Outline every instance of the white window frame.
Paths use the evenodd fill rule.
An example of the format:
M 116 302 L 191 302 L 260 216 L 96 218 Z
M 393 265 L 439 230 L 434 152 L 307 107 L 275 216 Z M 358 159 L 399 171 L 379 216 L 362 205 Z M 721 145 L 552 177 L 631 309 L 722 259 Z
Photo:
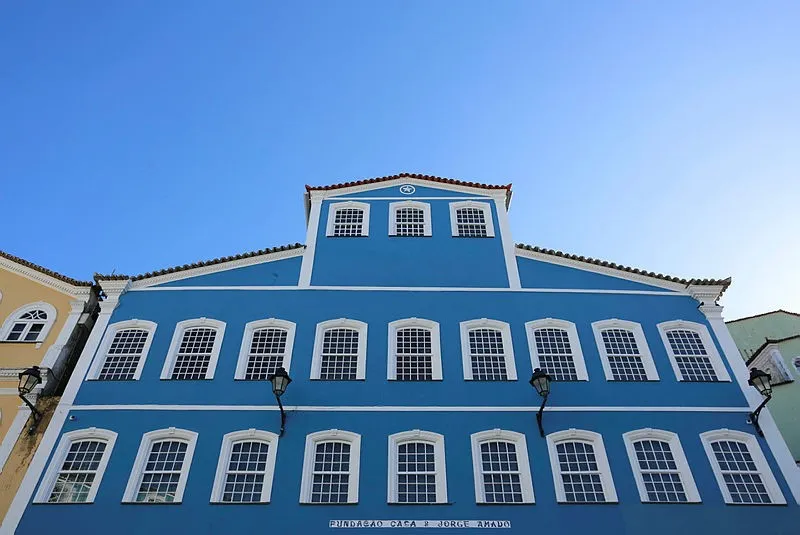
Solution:
M 122 502 L 126 503 L 148 505 L 149 502 L 136 502 L 136 496 L 142 481 L 145 466 L 153 443 L 163 440 L 182 440 L 188 443 L 181 469 L 181 473 L 174 501 L 168 504 L 181 504 L 187 482 L 197 439 L 198 433 L 188 430 L 171 427 L 165 429 L 161 429 L 148 432 L 143 435 L 123 497 Z
M 397 222 L 396 215 L 398 210 L 406 208 L 412 208 L 422 210 L 424 219 L 423 224 L 423 236 L 428 237 L 432 236 L 432 228 L 430 204 L 422 202 L 409 200 L 407 201 L 390 202 L 389 207 L 389 236 L 397 236 Z M 404 237 L 413 237 L 411 236 L 401 236 Z
M 793 357 L 791 360 L 793 368 L 794 373 L 800 376 L 800 355 Z
M 230 432 L 223 436 L 210 502 L 228 505 L 235 505 L 257 503 L 270 503 L 279 437 L 276 433 L 250 428 L 252 429 Z M 233 444 L 244 441 L 253 441 L 264 442 L 268 444 L 268 451 L 260 502 L 228 502 L 222 501 Z
M 148 335 L 143 348 L 136 370 L 135 369 L 133 380 L 139 380 L 152 343 L 157 327 L 157 323 L 147 320 L 133 319 L 115 323 L 108 326 L 101 343 L 96 353 L 91 367 L 87 375 L 87 380 L 97 380 L 105 364 L 110 347 L 117 333 L 124 330 L 133 329 L 148 330 Z
M 588 381 L 589 379 L 584 357 L 576 325 L 570 321 L 551 318 L 530 321 L 525 323 L 526 330 L 532 367 L 534 369 L 543 367 L 541 365 L 534 334 L 536 330 L 549 328 L 563 330 L 567 332 L 568 338 L 572 352 L 572 355 L 578 381 Z
M 204 317 L 186 320 L 177 323 L 173 335 L 172 340 L 162 370 L 160 378 L 166 380 L 170 380 L 175 366 L 178 351 L 184 334 L 186 330 L 196 327 L 204 327 L 215 328 L 217 332 L 215 338 L 210 359 L 205 378 L 207 380 L 213 379 L 222 344 L 226 326 L 225 322 L 213 319 Z
M 313 486 L 313 472 L 317 443 L 335 441 L 348 443 L 350 447 L 348 490 L 348 498 L 346 504 L 357 504 L 359 500 L 360 459 L 361 435 L 353 432 L 336 429 L 329 429 L 308 434 L 306 437 L 300 495 L 299 502 L 304 504 L 323 505 L 341 505 L 333 503 L 315 503 L 311 501 Z
M 704 348 L 711 363 L 718 381 L 723 382 L 731 382 L 730 376 L 706 326 L 700 323 L 693 322 L 682 320 L 674 320 L 657 324 L 658 329 L 673 370 L 678 381 L 685 381 L 680 370 L 674 353 L 667 337 L 667 332 L 676 329 L 692 331 L 698 334 L 703 344 Z
M 726 504 L 759 506 L 764 505 L 787 504 L 786 500 L 776 480 L 757 439 L 754 435 L 739 431 L 727 429 L 719 429 L 705 432 L 700 434 L 702 444 L 716 479 L 719 488 Z M 711 444 L 720 440 L 726 440 L 737 441 L 745 443 L 752 458 L 755 463 L 772 503 L 768 504 L 741 504 L 733 501 L 714 453 Z
M 650 501 L 636 453 L 634 443 L 644 440 L 662 441 L 668 443 L 688 501 L 679 503 L 701 503 L 701 499 L 678 435 L 673 432 L 657 429 L 645 428 L 627 432 L 623 434 L 626 449 L 642 503 L 667 503 Z
M 450 210 L 451 233 L 453 237 L 465 237 L 469 238 L 472 236 L 461 236 L 459 233 L 456 213 L 458 209 L 465 208 L 475 208 L 483 211 L 486 224 L 486 230 L 487 234 L 486 238 L 491 238 L 495 237 L 495 233 L 491 207 L 488 202 L 467 200 L 467 201 L 452 202 L 449 204 Z
M 283 363 L 283 367 L 288 373 L 290 370 L 296 328 L 296 324 L 293 322 L 276 318 L 270 318 L 248 322 L 245 327 L 234 377 L 237 380 L 245 380 L 249 357 L 250 348 L 255 331 L 267 328 L 276 328 L 285 330 L 287 334 Z
M 590 431 L 571 428 L 571 429 L 551 433 L 546 437 L 552 475 L 554 480 L 557 502 L 562 503 L 574 503 L 567 502 L 556 447 L 560 442 L 582 441 L 591 443 L 593 448 L 598 467 L 606 501 L 596 503 L 617 503 L 618 499 L 602 436 L 598 433 Z
M 62 435 L 59 441 L 46 473 L 33 500 L 35 503 L 64 505 L 65 504 L 76 504 L 93 503 L 100 486 L 117 438 L 117 433 L 109 430 L 94 427 L 67 432 Z M 85 440 L 105 441 L 106 445 L 97 469 L 86 502 L 52 502 L 48 501 L 70 448 L 74 442 L 84 441 Z
M 408 442 L 425 442 L 434 445 L 434 454 L 436 485 L 436 504 L 447 504 L 447 496 L 446 465 L 444 441 L 444 436 L 433 432 L 416 429 L 393 434 L 388 437 L 388 484 L 387 503 L 403 505 L 426 505 L 418 503 L 407 503 L 398 501 L 398 449 L 401 444 Z
M 369 237 L 370 207 L 369 203 L 353 201 L 342 201 L 340 202 L 332 202 L 329 204 L 328 217 L 326 227 L 326 236 L 329 237 L 345 238 L 350 237 Z M 342 209 L 359 209 L 363 211 L 363 221 L 360 236 L 334 236 L 335 216 L 336 212 Z
M 43 310 L 47 315 L 47 319 L 43 321 L 45 323 L 36 340 L 27 341 L 23 339 L 8 341 L 10 343 L 42 343 L 47 337 L 57 318 L 57 311 L 54 306 L 46 302 L 38 301 L 38 302 L 26 304 L 16 309 L 8 316 L 0 329 L 0 341 L 6 342 L 7 337 L 16 322 L 21 321 L 32 321 L 30 320 L 21 320 L 21 316 L 34 310 Z M 29 332 L 27 328 L 23 333 L 22 339 Z
M 471 434 L 471 444 L 473 467 L 473 473 L 476 504 L 490 504 L 486 501 L 483 477 L 482 457 L 480 449 L 481 443 L 492 441 L 503 441 L 513 443 L 515 447 L 519 471 L 521 489 L 523 501 L 516 503 L 531 504 L 535 502 L 527 444 L 525 435 L 517 432 L 499 429 L 492 429 Z M 491 502 L 491 505 L 514 505 L 514 503 L 502 502 Z
M 602 336 L 602 331 L 609 329 L 624 329 L 632 332 L 636 342 L 648 381 L 656 381 L 660 380 L 655 364 L 642 328 L 641 324 L 635 322 L 613 318 L 605 320 L 597 321 L 592 323 L 592 327 L 597 347 L 601 360 L 606 380 L 615 382 Z
M 402 329 L 415 327 L 427 329 L 431 332 L 432 368 L 432 380 L 442 380 L 441 346 L 440 341 L 440 330 L 439 323 L 434 321 L 420 318 L 409 318 L 393 321 L 388 324 L 388 337 L 387 380 L 397 380 L 396 358 L 397 352 L 397 332 Z
M 322 351 L 325 331 L 332 328 L 349 328 L 358 331 L 359 335 L 357 362 L 356 380 L 364 380 L 366 368 L 367 330 L 367 323 L 357 320 L 345 318 L 339 318 L 318 323 L 316 327 L 314 350 L 312 359 L 310 380 L 320 380 Z
M 479 328 L 495 329 L 501 332 L 505 354 L 506 372 L 508 381 L 513 381 L 517 380 L 517 373 L 510 325 L 506 322 L 485 318 L 477 319 L 460 322 L 460 331 L 462 354 L 462 361 L 464 380 L 474 380 L 472 371 L 469 338 L 468 331 Z

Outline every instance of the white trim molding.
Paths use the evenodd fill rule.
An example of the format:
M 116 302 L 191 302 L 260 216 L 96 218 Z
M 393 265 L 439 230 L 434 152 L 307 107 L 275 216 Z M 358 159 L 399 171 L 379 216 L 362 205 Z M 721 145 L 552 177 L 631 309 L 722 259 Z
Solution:
M 185 320 L 177 323 L 173 335 L 167 355 L 162 370 L 160 378 L 166 380 L 171 380 L 176 362 L 177 354 L 179 350 L 185 333 L 189 330 L 195 328 L 209 328 L 214 329 L 216 333 L 208 366 L 207 366 L 204 379 L 209 380 L 214 378 L 215 370 L 222 344 L 225 331 L 226 323 L 218 320 L 203 317 L 194 319 Z
M 367 332 L 367 323 L 358 320 L 343 318 L 339 318 L 318 323 L 316 327 L 314 349 L 311 366 L 311 379 L 320 380 L 321 376 L 322 352 L 325 333 L 331 329 L 351 329 L 357 331 L 358 335 L 357 362 L 356 380 L 361 380 L 365 379 L 366 366 Z
M 460 331 L 463 371 L 465 380 L 478 380 L 473 378 L 472 359 L 470 347 L 469 335 L 470 331 L 481 329 L 498 330 L 501 334 L 506 370 L 507 380 L 512 381 L 517 380 L 517 374 L 510 325 L 506 322 L 485 318 L 477 319 L 460 322 Z
M 361 435 L 348 431 L 336 429 L 329 429 L 308 434 L 306 437 L 300 495 L 299 502 L 306 504 L 321 504 L 325 505 L 340 504 L 357 504 L 359 500 L 360 459 Z M 330 443 L 337 443 L 346 444 L 350 446 L 348 466 L 348 493 L 346 502 L 314 502 L 312 497 L 313 491 L 314 469 L 317 444 Z
M 571 429 L 551 433 L 546 437 L 552 475 L 554 480 L 557 502 L 562 503 L 616 503 L 618 499 L 602 436 L 598 433 L 590 431 L 571 428 Z M 576 502 L 567 500 L 558 454 L 557 447 L 561 442 L 568 443 L 582 442 L 592 447 L 596 461 L 597 469 L 590 471 L 598 475 L 603 489 L 604 501 Z M 573 471 L 567 473 L 577 473 Z
M 433 432 L 416 429 L 393 434 L 388 437 L 388 487 L 387 502 L 393 504 L 403 504 L 418 505 L 422 503 L 432 503 L 443 504 L 447 503 L 446 461 L 445 457 L 444 436 Z M 399 497 L 398 472 L 399 447 L 407 443 L 420 443 L 432 445 L 434 450 L 434 468 L 436 497 L 435 502 L 401 502 Z
M 255 332 L 262 329 L 279 329 L 286 332 L 286 339 L 283 353 L 281 366 L 288 372 L 290 371 L 296 327 L 296 323 L 289 321 L 276 318 L 270 318 L 248 322 L 245 326 L 234 378 L 238 380 L 245 380 L 248 366 L 253 337 Z
M 654 361 L 641 326 L 639 323 L 614 318 L 606 320 L 596 321 L 591 324 L 604 372 L 607 381 L 613 381 L 615 380 L 608 357 L 609 356 L 602 337 L 602 332 L 611 329 L 617 329 L 631 332 L 634 337 L 642 364 L 648 381 L 659 381 L 659 376 Z
M 746 472 L 759 475 L 770 499 L 770 504 L 787 504 L 786 500 L 771 470 L 757 439 L 754 435 L 740 431 L 725 429 L 719 429 L 701 433 L 700 438 L 721 492 L 726 504 L 747 505 L 760 505 L 735 500 L 732 495 L 725 480 L 723 472 L 716 454 L 713 448 L 713 444 L 719 441 L 736 442 L 745 446 L 755 465 L 756 470 L 736 470 L 735 473 Z M 745 462 L 740 455 L 736 455 L 739 463 Z
M 494 224 L 490 203 L 479 201 L 468 200 L 464 201 L 453 202 L 449 203 L 451 230 L 452 237 L 474 237 L 472 236 L 463 236 L 459 233 L 457 219 L 457 211 L 464 208 L 474 208 L 482 211 L 484 216 L 486 232 L 486 238 L 491 238 L 495 237 Z
M 251 429 L 232 432 L 228 433 L 223 436 L 210 502 L 223 504 L 260 503 L 270 503 L 279 436 L 275 433 L 251 428 Z M 263 479 L 260 500 L 243 502 L 235 501 L 225 501 L 224 496 L 229 466 L 234 445 L 243 442 L 255 442 L 264 444 L 268 446 L 265 468 L 262 473 Z M 257 472 L 248 469 L 248 474 Z
M 700 503 L 701 499 L 678 435 L 673 432 L 656 429 L 644 428 L 623 433 L 623 437 L 633 473 L 635 478 L 641 501 L 645 503 Z M 660 466 L 652 471 L 660 473 L 677 473 L 687 501 L 654 500 L 650 498 L 643 474 L 643 470 L 635 444 L 642 441 L 656 441 L 666 443 L 675 465 L 674 469 Z M 659 460 L 647 457 L 647 452 L 642 452 L 641 455 L 645 463 Z M 653 490 L 657 494 L 666 492 Z
M 656 324 L 673 370 L 678 381 L 684 381 L 691 380 L 684 377 L 678 365 L 677 357 L 701 357 L 704 355 L 676 355 L 676 354 L 668 338 L 667 332 L 675 330 L 682 330 L 695 333 L 699 336 L 704 349 L 718 381 L 726 381 L 730 383 L 731 379 L 706 326 L 702 324 L 694 322 L 682 320 L 674 320 Z
M 151 431 L 143 435 L 131 473 L 122 499 L 122 503 L 137 503 L 141 504 L 152 503 L 181 503 L 189 474 L 198 434 L 192 431 L 170 427 L 170 428 Z M 181 474 L 173 502 L 161 502 L 137 501 L 137 495 L 142 482 L 146 464 L 153 445 L 162 441 L 176 441 L 185 442 L 187 446 L 181 468 Z
M 368 203 L 353 201 L 342 201 L 340 202 L 330 202 L 328 208 L 328 217 L 326 227 L 326 237 L 334 237 L 335 225 L 335 214 L 340 210 L 348 209 L 361 210 L 363 215 L 363 220 L 360 234 L 355 236 L 339 236 L 342 237 L 369 237 L 370 215 L 370 204 Z
M 387 380 L 397 380 L 397 362 L 398 352 L 397 335 L 399 331 L 409 328 L 425 329 L 430 333 L 431 341 L 431 380 L 442 380 L 441 346 L 440 343 L 440 331 L 439 324 L 435 321 L 419 318 L 409 318 L 393 321 L 388 324 L 388 341 Z
M 146 320 L 133 319 L 110 324 L 107 328 L 99 348 L 95 356 L 86 378 L 86 380 L 96 380 L 98 379 L 109 356 L 108 352 L 117 334 L 124 331 L 133 329 L 147 331 L 147 337 L 145 341 L 136 366 L 132 379 L 136 380 L 140 379 L 157 327 L 157 323 Z
M 90 290 L 90 284 L 77 286 L 58 278 L 49 275 L 41 271 L 19 263 L 9 258 L 0 255 L 0 267 L 22 277 L 38 283 L 72 297 L 81 299 L 85 301 L 89 298 Z
M 525 323 L 531 361 L 532 369 L 541 368 L 550 375 L 554 376 L 553 370 L 548 370 L 547 366 L 543 366 L 541 362 L 541 355 L 539 349 L 539 345 L 536 341 L 535 332 L 541 329 L 552 329 L 566 332 L 567 338 L 569 343 L 571 358 L 575 368 L 575 372 L 578 381 L 588 381 L 589 379 L 587 370 L 576 325 L 570 321 L 550 318 L 529 321 Z M 565 353 L 558 356 L 565 356 Z
M 43 301 L 39 301 L 21 306 L 8 315 L 0 330 L 0 340 L 5 342 L 14 325 L 18 322 L 33 323 L 45 323 L 42 329 L 38 334 L 36 340 L 26 341 L 24 337 L 28 334 L 29 328 L 22 332 L 20 338 L 16 342 L 33 342 L 40 343 L 44 342 L 47 337 L 57 318 L 57 309 L 52 305 Z M 43 310 L 48 317 L 44 320 L 22 320 L 20 317 L 26 313 L 37 310 Z
M 501 505 L 517 503 L 531 504 L 535 502 L 527 444 L 525 435 L 521 433 L 499 429 L 495 429 L 474 433 L 470 436 L 472 456 L 476 504 L 496 504 Z M 504 442 L 513 444 L 518 470 L 505 470 L 493 466 L 491 473 L 506 474 L 516 472 L 519 478 L 521 493 L 521 501 L 505 501 L 487 500 L 483 479 L 484 473 L 484 465 L 482 456 L 481 445 L 490 442 Z M 497 452 L 491 451 L 490 454 L 497 456 Z M 499 463 L 505 459 L 501 457 Z
M 416 201 L 414 200 L 405 200 L 403 201 L 393 202 L 389 203 L 389 236 L 398 236 L 397 231 L 397 212 L 402 209 L 412 208 L 423 211 L 423 236 L 428 237 L 432 236 L 432 224 L 430 203 Z
M 298 288 L 308 288 L 312 277 L 317 238 L 319 231 L 319 225 L 321 210 L 322 198 L 315 198 L 310 204 L 309 208 L 310 210 L 307 215 L 306 246 L 302 258 L 298 284 Z
M 470 186 L 462 184 L 452 184 L 445 182 L 415 178 L 404 174 L 394 179 L 376 182 L 356 183 L 350 186 L 330 189 L 315 189 L 307 190 L 306 196 L 313 202 L 314 199 L 331 199 L 351 194 L 383 189 L 387 189 L 408 184 L 438 190 L 452 191 L 456 194 L 462 194 L 505 199 L 510 201 L 509 189 L 488 188 L 479 186 Z
M 117 438 L 117 433 L 109 430 L 92 427 L 68 432 L 62 435 L 52 459 L 33 501 L 37 503 L 93 503 L 100 485 Z M 84 441 L 93 441 L 105 443 L 105 447 L 97 467 L 93 472 L 94 477 L 85 500 L 81 501 L 69 500 L 65 501 L 57 500 L 53 502 L 49 501 L 54 489 L 72 444 Z

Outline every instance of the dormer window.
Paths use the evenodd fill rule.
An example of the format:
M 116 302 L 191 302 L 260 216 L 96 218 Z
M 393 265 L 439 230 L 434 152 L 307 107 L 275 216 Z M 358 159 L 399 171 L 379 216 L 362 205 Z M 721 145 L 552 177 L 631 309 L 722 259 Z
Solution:
M 358 202 L 349 201 L 345 202 L 337 202 L 330 205 L 326 232 L 326 236 L 331 237 L 360 237 L 369 235 L 369 204 Z
M 494 237 L 494 230 L 490 205 L 486 202 L 466 201 L 450 203 L 451 221 L 451 228 L 453 237 L 468 237 L 479 238 Z
M 389 236 L 413 237 L 432 236 L 430 209 L 430 204 L 413 201 L 390 202 L 389 219 Z

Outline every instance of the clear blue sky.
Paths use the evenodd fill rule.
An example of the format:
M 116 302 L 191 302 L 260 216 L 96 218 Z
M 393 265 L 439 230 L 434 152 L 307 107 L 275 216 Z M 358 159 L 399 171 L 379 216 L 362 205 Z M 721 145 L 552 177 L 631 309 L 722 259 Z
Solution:
M 670 1 L 584 2 L 365 1 L 361 2 L 165 1 L 8 1 L 0 3 L 0 248 L 69 275 L 86 279 L 96 272 L 135 273 L 304 240 L 303 184 L 323 184 L 408 171 L 515 186 L 510 218 L 515 240 L 687 277 L 735 277 L 724 302 L 728 319 L 779 307 L 800 311 L 800 9 L 799 2 Z

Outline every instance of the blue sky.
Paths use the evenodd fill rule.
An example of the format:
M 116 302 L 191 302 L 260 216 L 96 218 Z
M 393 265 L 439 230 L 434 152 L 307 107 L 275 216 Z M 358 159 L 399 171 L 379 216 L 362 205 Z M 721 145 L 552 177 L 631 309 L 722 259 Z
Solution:
M 303 187 L 408 171 L 515 186 L 510 216 L 515 240 L 686 277 L 735 277 L 723 301 L 728 319 L 780 307 L 800 311 L 800 36 L 800 3 L 712 1 L 555 2 L 395 1 L 282 2 L 250 1 L 25 2 L 19 0 L 0 3 L 0 186 L 2 249 L 74 277 L 89 278 L 93 272 L 135 273 L 304 240 Z

